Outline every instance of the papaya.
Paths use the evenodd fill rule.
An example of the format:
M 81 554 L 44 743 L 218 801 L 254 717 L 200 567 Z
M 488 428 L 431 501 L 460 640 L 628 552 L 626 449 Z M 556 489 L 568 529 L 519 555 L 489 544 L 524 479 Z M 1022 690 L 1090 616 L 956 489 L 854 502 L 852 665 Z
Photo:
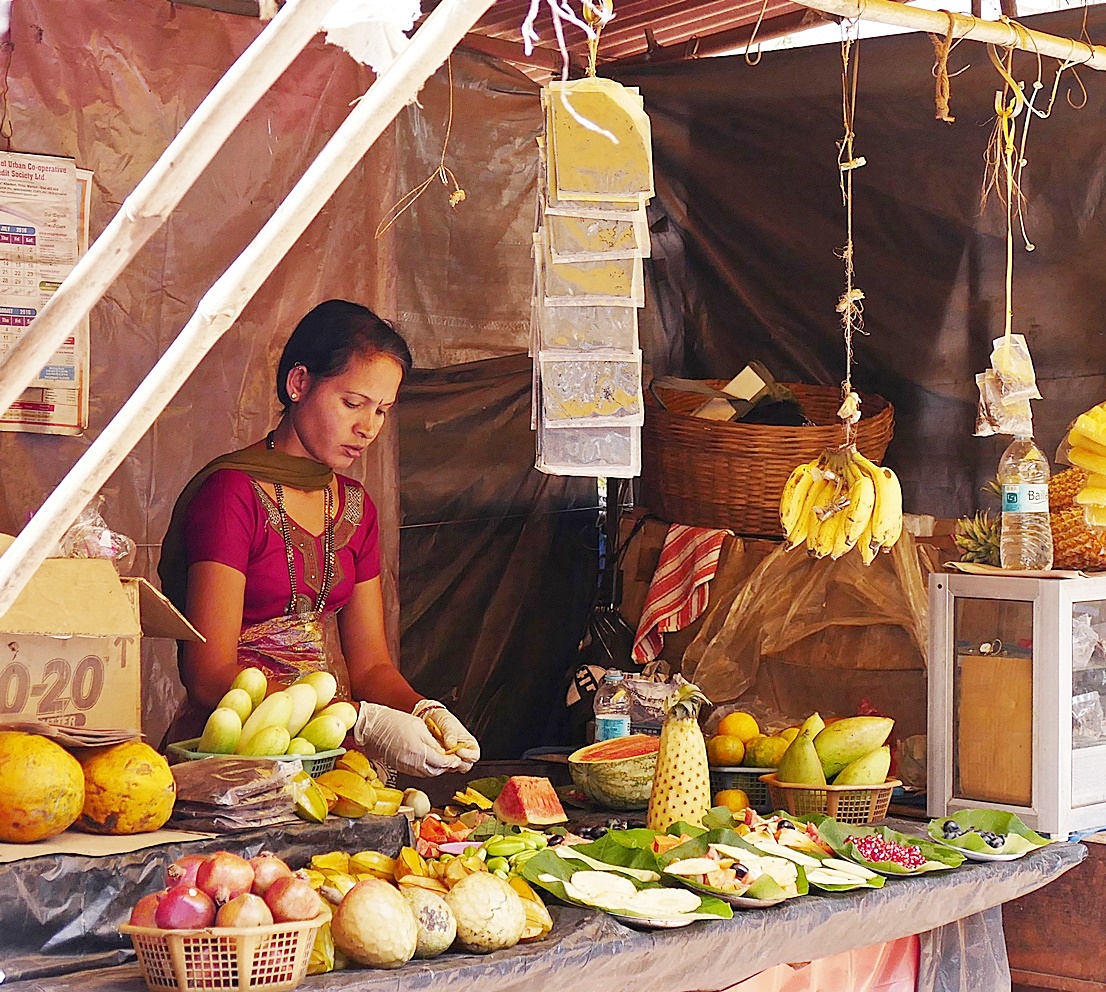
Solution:
M 172 812 L 176 794 L 176 785 L 166 759 L 150 746 L 139 740 L 132 740 L 111 746 L 86 749 L 80 759 L 84 780 L 84 807 L 75 825 L 80 829 L 95 834 L 128 835 L 158 830 L 167 822 Z
M 49 838 L 64 831 L 80 816 L 84 802 L 84 775 L 77 759 L 54 741 L 40 735 L 4 730 L 0 735 L 0 840 L 8 842 L 29 843 Z

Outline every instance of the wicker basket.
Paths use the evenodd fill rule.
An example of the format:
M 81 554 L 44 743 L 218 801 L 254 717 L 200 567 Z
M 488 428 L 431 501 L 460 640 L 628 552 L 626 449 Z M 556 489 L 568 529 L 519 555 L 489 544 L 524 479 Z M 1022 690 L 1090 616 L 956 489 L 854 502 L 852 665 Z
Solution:
M 776 426 L 712 421 L 690 415 L 704 400 L 703 395 L 662 387 L 656 389 L 666 408 L 647 390 L 642 445 L 642 499 L 645 506 L 663 520 L 698 526 L 726 528 L 747 536 L 780 536 L 779 501 L 785 481 L 796 466 L 817 457 L 823 449 L 839 445 L 843 441 L 842 424 L 835 414 L 842 400 L 839 388 L 804 384 L 785 384 L 794 394 L 814 426 Z M 880 463 L 892 436 L 894 419 L 891 403 L 876 394 L 861 394 L 863 415 L 856 429 L 857 448 L 873 462 Z M 726 380 L 705 380 L 719 389 Z
M 710 766 L 709 771 L 710 788 L 712 796 L 725 789 L 741 789 L 748 796 L 750 806 L 758 813 L 767 813 L 774 809 L 766 783 L 760 777 L 774 769 L 767 768 L 724 766 Z
M 774 806 L 796 816 L 819 814 L 827 815 L 842 823 L 855 824 L 871 823 L 886 816 L 893 790 L 902 784 L 899 780 L 890 779 L 880 785 L 842 786 L 828 785 L 822 786 L 779 783 L 774 773 L 762 776 L 761 780 L 766 783 Z
M 312 920 L 243 928 L 215 928 L 200 930 L 167 930 L 127 925 L 120 926 L 121 932 L 130 935 L 143 976 L 151 992 L 209 992 L 213 990 L 264 990 L 274 992 L 296 988 L 304 978 L 316 933 L 329 917 L 323 914 Z
M 286 761 L 297 759 L 301 760 L 303 768 L 310 776 L 315 777 L 334 768 L 338 757 L 345 753 L 345 748 L 337 748 L 310 755 L 290 754 L 271 756 L 263 756 L 270 760 Z M 195 738 L 176 743 L 168 744 L 166 748 L 167 753 L 174 758 L 184 761 L 198 760 L 209 757 L 227 757 L 231 755 L 197 751 L 196 747 L 201 739 Z

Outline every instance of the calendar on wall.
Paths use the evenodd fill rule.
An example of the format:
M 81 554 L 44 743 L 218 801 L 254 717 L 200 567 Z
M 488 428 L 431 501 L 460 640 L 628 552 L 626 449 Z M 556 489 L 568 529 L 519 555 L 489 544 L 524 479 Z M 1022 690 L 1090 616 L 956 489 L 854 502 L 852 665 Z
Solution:
M 89 213 L 92 173 L 77 168 L 71 159 L 0 152 L 0 360 L 27 329 L 88 247 Z M 0 430 L 55 434 L 80 434 L 88 424 L 89 333 L 87 316 L 54 354 L 9 410 L 0 415 Z

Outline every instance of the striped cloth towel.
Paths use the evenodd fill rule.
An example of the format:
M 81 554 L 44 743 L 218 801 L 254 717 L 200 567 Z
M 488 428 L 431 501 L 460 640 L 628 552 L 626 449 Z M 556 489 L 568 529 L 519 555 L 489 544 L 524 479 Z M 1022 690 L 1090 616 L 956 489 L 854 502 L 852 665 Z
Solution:
M 700 617 L 708 604 L 708 584 L 715 576 L 724 539 L 732 532 L 726 530 L 705 528 L 679 524 L 670 524 L 657 566 L 650 585 L 632 649 L 633 660 L 642 666 L 657 657 L 663 646 L 663 634 L 683 629 Z

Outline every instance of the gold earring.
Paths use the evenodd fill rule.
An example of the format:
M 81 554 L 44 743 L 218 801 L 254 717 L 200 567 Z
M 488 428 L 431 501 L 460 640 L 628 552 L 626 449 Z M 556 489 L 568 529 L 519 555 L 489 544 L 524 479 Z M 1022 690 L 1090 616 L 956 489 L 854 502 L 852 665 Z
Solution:
M 296 393 L 292 393 L 289 398 L 293 401 L 297 401 L 298 399 L 298 394 Z

